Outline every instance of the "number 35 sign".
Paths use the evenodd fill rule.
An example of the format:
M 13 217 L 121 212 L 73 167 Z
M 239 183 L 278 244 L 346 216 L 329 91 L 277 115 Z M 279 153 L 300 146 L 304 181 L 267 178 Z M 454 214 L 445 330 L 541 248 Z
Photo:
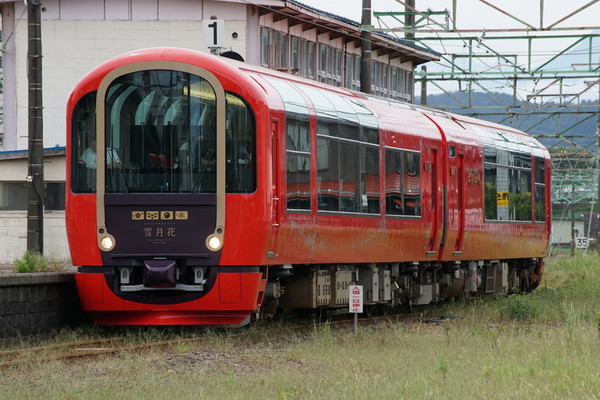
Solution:
M 212 20 L 203 20 L 203 27 L 204 45 L 209 48 L 214 47 L 224 47 L 224 20 L 210 19 Z
M 589 241 L 587 237 L 576 237 L 575 240 L 575 244 L 577 249 L 587 249 L 588 245 L 589 245 Z

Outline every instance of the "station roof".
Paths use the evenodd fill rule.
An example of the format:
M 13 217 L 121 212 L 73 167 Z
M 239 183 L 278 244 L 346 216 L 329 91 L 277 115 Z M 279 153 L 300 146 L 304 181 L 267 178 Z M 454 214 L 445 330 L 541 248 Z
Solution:
M 10 151 L 0 151 L 0 160 L 21 159 L 28 159 L 28 150 L 12 150 Z M 57 156 L 64 156 L 66 153 L 66 147 L 62 146 L 57 146 L 50 148 L 44 148 L 43 155 L 44 157 Z
M 330 38 L 345 37 L 348 42 L 360 41 L 361 30 L 361 24 L 350 19 L 317 9 L 294 0 L 285 0 L 281 1 L 271 0 L 263 1 L 257 0 L 249 2 L 258 6 L 261 14 L 275 13 L 275 21 L 286 19 L 292 20 L 292 25 L 303 25 L 306 30 L 316 28 L 318 33 L 330 32 Z M 400 57 L 402 62 L 411 61 L 416 65 L 440 59 L 440 54 L 436 52 L 416 44 L 412 41 L 381 33 L 372 33 L 372 51 L 379 55 L 390 54 L 391 57 Z

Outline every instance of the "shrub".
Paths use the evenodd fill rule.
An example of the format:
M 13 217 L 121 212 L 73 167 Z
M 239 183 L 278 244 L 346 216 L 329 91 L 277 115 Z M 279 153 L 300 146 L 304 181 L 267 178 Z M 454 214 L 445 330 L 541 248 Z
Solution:
M 536 317 L 538 311 L 536 305 L 532 299 L 526 295 L 514 295 L 509 297 L 503 309 L 503 313 L 508 317 L 512 319 L 523 321 L 532 319 Z
M 14 261 L 15 271 L 22 273 L 28 273 L 43 272 L 46 268 L 47 262 L 43 255 L 36 253 L 32 253 L 27 250 L 24 254 L 23 257 Z

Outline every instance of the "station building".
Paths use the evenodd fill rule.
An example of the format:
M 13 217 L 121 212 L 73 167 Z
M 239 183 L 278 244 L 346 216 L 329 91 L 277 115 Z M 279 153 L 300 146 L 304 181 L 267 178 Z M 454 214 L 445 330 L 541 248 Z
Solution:
M 227 52 L 242 58 L 245 62 L 299 75 L 325 83 L 357 90 L 360 86 L 361 40 L 359 22 L 318 10 L 295 1 L 259 0 L 44 0 L 42 6 L 44 178 L 46 184 L 44 222 L 44 255 L 57 259 L 69 259 L 64 220 L 66 119 L 65 107 L 70 91 L 77 81 L 97 65 L 119 54 L 141 48 L 166 46 L 183 47 L 216 54 Z M 0 132 L 0 263 L 6 263 L 22 256 L 26 249 L 27 231 L 28 118 L 27 37 L 27 11 L 23 1 L 0 0 L 0 11 L 2 15 L 3 123 Z M 413 102 L 414 72 L 417 65 L 440 59 L 438 54 L 408 41 L 385 35 L 372 34 L 372 93 L 377 96 Z

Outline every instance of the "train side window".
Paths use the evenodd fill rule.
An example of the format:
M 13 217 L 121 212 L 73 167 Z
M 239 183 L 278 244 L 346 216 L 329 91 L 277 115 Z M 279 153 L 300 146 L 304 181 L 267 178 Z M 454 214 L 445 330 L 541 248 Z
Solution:
M 485 194 L 484 193 L 485 203 L 485 218 L 489 220 L 497 220 L 497 203 L 496 170 L 496 165 L 485 164 L 484 180 Z
M 361 146 L 361 162 L 360 167 L 361 183 L 361 213 L 367 213 L 380 214 L 380 184 L 379 167 L 380 163 L 379 150 L 378 146 L 363 143 Z
M 318 209 L 324 211 L 334 211 L 354 213 L 375 214 L 380 213 L 379 194 L 379 132 L 377 120 L 370 110 L 356 100 L 343 97 L 337 94 L 318 90 L 308 86 L 302 86 L 300 90 L 304 91 L 315 107 L 317 118 L 317 181 Z
M 292 210 L 311 210 L 310 160 L 310 123 L 308 106 L 304 98 L 296 88 L 284 81 L 266 76 L 263 76 L 279 93 L 284 103 L 286 114 L 286 170 L 287 192 L 287 209 Z
M 287 209 L 310 210 L 310 168 L 309 121 L 308 116 L 303 117 L 300 115 L 288 115 L 286 119 L 286 154 L 287 198 Z
M 360 193 L 360 162 L 356 162 L 360 160 L 359 143 L 349 142 L 340 142 L 340 155 L 339 159 L 340 163 L 339 179 L 340 197 L 340 211 L 349 212 L 358 212 L 361 210 L 362 200 Z
M 386 201 L 386 215 L 394 215 L 421 216 L 421 193 L 420 170 L 420 153 L 391 149 L 386 149 L 385 155 L 386 175 L 385 179 Z
M 509 186 L 510 184 L 509 197 L 510 200 L 509 209 L 510 220 L 515 221 L 531 221 L 532 217 L 531 212 L 532 193 L 531 192 L 531 170 L 515 169 L 509 169 Z
M 536 157 L 535 160 L 535 207 L 534 205 L 535 213 L 535 221 L 545 221 L 545 217 L 546 213 L 545 204 L 545 158 Z
M 339 142 L 335 140 L 318 137 L 317 142 L 317 181 L 318 209 L 326 211 L 339 211 L 340 207 L 340 184 L 339 177 L 340 173 L 339 146 Z
M 449 146 L 448 149 L 448 154 L 450 158 L 454 158 L 456 154 L 456 150 L 455 146 Z
M 532 179 L 531 158 L 529 154 L 516 152 L 485 146 L 484 151 L 485 187 L 484 191 L 485 216 L 486 220 L 509 221 L 532 221 Z

